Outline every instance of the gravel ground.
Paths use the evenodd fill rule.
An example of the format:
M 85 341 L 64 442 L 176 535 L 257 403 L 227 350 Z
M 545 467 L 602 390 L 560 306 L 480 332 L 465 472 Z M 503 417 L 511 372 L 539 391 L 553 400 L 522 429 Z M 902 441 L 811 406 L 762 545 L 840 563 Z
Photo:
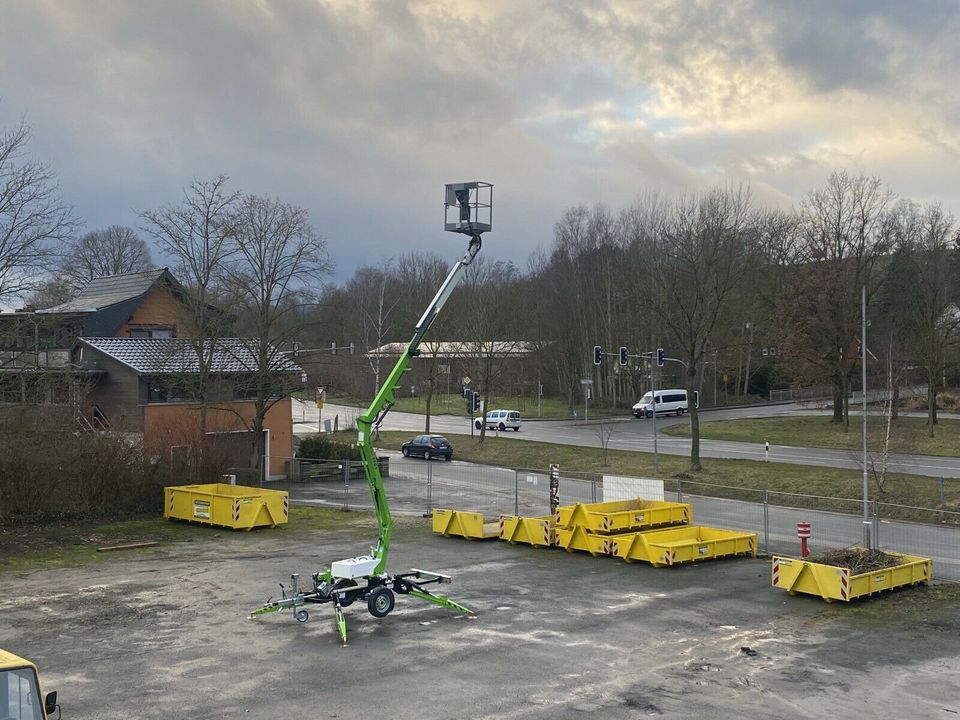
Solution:
M 331 561 L 367 552 L 369 530 L 293 534 L 282 530 L 258 530 L 254 541 L 220 532 L 208 542 L 162 544 L 159 548 L 121 553 L 75 568 L 8 571 L 0 575 L 0 646 L 36 661 L 48 690 L 58 689 L 65 718 L 274 718 L 286 716 L 416 718 L 763 718 L 882 717 L 947 718 L 960 712 L 960 589 L 953 585 L 912 588 L 845 605 L 789 595 L 769 587 L 769 560 L 731 559 L 661 569 L 575 553 L 435 537 L 420 520 L 403 522 L 395 535 L 390 569 L 425 568 L 452 574 L 454 581 L 443 590 L 476 613 L 467 617 L 403 596 L 391 616 L 377 621 L 360 602 L 348 609 L 349 645 L 341 647 L 329 606 L 316 606 L 304 625 L 285 614 L 246 619 L 294 571 L 306 576 Z

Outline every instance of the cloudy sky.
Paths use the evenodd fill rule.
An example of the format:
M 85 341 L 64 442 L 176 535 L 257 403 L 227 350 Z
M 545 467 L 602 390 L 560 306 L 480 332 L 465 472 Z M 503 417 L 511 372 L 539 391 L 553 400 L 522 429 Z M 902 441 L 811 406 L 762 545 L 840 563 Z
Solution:
M 721 2 L 473 0 L 256 0 L 215 2 L 195 0 L 8 0 L 0 5 L 0 127 L 25 119 L 33 128 L 32 153 L 56 168 L 64 195 L 91 229 L 112 224 L 136 225 L 139 211 L 175 202 L 191 179 L 228 174 L 235 189 L 269 195 L 306 207 L 337 263 L 337 280 L 350 277 L 356 267 L 415 249 L 458 256 L 464 243 L 442 230 L 443 183 L 477 179 L 495 183 L 494 232 L 484 239 L 485 254 L 523 264 L 531 251 L 551 243 L 553 224 L 567 206 L 603 202 L 617 209 L 651 187 L 672 193 L 721 182 L 748 181 L 761 203 L 790 204 L 839 168 L 880 175 L 896 193 L 921 201 L 938 201 L 960 215 L 960 95 L 955 91 L 960 60 L 960 7 L 951 0 Z

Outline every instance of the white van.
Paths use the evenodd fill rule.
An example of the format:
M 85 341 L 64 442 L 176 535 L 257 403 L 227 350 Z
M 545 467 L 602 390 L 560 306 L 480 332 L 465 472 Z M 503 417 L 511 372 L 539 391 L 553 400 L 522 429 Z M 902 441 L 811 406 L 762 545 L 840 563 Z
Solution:
M 646 393 L 632 408 L 632 414 L 638 418 L 642 417 L 651 418 L 654 412 L 653 404 L 655 404 L 657 414 L 669 414 L 674 413 L 679 417 L 689 410 L 687 393 L 685 389 L 667 389 L 665 390 L 657 390 L 655 399 L 652 405 L 652 396 L 650 392 Z
M 514 410 L 493 410 L 486 413 L 485 420 L 488 429 L 496 429 L 503 431 L 510 427 L 514 432 L 519 431 L 521 423 L 521 416 L 519 412 Z M 478 417 L 475 421 L 475 429 L 481 429 L 481 421 Z

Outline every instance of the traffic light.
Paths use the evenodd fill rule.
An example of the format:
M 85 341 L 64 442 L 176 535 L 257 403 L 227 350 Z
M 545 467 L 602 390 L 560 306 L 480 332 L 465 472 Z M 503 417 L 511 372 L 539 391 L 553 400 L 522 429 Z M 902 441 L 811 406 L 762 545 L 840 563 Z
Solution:
M 475 413 L 479 412 L 481 407 L 480 398 L 480 393 L 477 391 L 473 391 L 472 396 L 472 412 Z
M 593 363 L 596 365 L 600 365 L 602 361 L 603 351 L 601 346 L 598 345 L 593 347 Z
M 619 347 L 619 365 L 623 366 L 627 365 L 628 361 L 628 348 L 624 346 Z
M 660 367 L 664 366 L 664 348 L 657 348 L 656 354 L 657 366 Z

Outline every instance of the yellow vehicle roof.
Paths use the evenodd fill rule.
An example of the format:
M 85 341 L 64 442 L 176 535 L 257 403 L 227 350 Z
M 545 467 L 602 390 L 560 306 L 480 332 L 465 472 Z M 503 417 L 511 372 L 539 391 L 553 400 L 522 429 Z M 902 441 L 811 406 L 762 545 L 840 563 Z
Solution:
M 34 664 L 20 657 L 2 649 L 0 649 L 0 670 L 3 670 L 22 667 L 30 667 L 36 670 Z

